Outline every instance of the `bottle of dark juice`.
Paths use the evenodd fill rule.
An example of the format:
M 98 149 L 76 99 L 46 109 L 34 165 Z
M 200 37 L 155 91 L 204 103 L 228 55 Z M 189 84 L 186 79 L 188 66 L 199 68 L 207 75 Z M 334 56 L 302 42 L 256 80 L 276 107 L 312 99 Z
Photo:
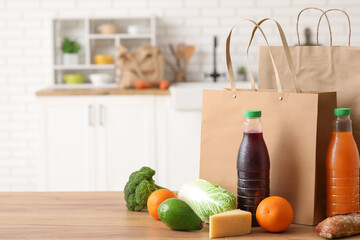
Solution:
M 237 198 L 238 208 L 252 213 L 252 226 L 258 226 L 256 218 L 256 210 L 259 203 L 265 198 L 269 196 L 269 176 L 270 164 L 268 151 L 263 137 L 261 119 L 261 111 L 255 110 L 245 111 L 245 115 L 243 139 L 239 148 L 237 160 L 238 180 L 238 188 L 237 192 L 238 194 Z

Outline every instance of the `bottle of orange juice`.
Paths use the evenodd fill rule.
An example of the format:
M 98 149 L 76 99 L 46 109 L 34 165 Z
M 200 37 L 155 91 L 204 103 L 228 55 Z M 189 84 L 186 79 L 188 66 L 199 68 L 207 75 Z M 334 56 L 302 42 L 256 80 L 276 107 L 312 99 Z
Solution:
M 359 152 L 352 133 L 352 122 L 350 118 L 351 110 L 348 108 L 338 108 L 334 110 L 335 119 L 333 126 L 333 134 L 328 148 L 326 161 L 327 179 L 327 208 L 326 213 L 328 217 L 336 214 L 360 211 L 359 210 Z

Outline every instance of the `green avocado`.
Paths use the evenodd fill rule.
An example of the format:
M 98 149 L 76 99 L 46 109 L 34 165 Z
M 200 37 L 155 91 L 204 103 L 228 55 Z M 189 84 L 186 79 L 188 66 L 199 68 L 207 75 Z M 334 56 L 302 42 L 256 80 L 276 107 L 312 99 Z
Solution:
M 165 225 L 174 230 L 186 230 L 190 231 L 193 230 L 201 230 L 203 227 L 203 222 L 196 214 L 190 206 L 182 200 L 176 198 L 172 198 L 166 200 L 162 202 L 158 208 L 158 214 L 161 220 Z

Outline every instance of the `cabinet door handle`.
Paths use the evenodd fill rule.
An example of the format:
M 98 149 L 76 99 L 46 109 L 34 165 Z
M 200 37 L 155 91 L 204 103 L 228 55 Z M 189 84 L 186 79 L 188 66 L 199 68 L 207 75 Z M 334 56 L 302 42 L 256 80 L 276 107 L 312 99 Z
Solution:
M 89 126 L 94 126 L 93 117 L 93 107 L 94 106 L 90 105 L 88 107 L 88 116 Z
M 99 120 L 100 126 L 104 126 L 104 117 L 105 119 L 104 113 L 105 115 L 104 111 L 104 107 L 105 106 L 101 105 L 99 107 Z

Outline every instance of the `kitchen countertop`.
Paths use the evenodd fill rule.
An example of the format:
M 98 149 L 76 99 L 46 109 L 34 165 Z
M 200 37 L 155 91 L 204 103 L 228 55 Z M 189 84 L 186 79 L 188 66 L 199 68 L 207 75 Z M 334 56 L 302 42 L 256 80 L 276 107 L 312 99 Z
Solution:
M 71 88 L 73 89 L 67 88 L 48 88 L 46 89 L 40 90 L 36 92 L 36 95 L 40 97 L 47 96 L 70 96 L 93 95 L 170 95 L 170 91 L 168 90 L 162 90 L 157 88 L 145 89 L 137 90 L 139 89 L 129 89 L 107 88 Z
M 127 210 L 125 204 L 122 192 L 38 192 L 16 193 L 8 193 L 2 192 L 0 196 L 0 239 L 10 239 L 14 240 L 18 239 L 37 240 L 43 239 L 52 240 L 69 239 L 83 240 L 87 239 L 96 240 L 131 239 L 209 239 L 208 228 L 207 224 L 200 232 L 175 231 L 171 230 L 165 226 L 162 222 L 154 219 L 146 212 L 132 212 Z M 317 236 L 312 226 L 292 225 L 285 232 L 275 234 L 266 232 L 260 228 L 253 228 L 252 233 L 248 235 L 230 238 L 232 239 L 260 239 L 264 240 L 269 239 L 284 239 L 291 240 L 300 239 L 305 240 L 324 239 Z M 346 239 L 358 239 L 360 236 L 354 236 Z

